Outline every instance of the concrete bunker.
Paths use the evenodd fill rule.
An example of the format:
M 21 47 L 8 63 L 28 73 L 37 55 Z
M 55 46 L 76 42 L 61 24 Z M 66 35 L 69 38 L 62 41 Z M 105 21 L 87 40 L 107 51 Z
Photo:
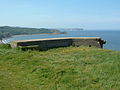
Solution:
M 46 50 L 52 48 L 64 47 L 73 46 L 86 46 L 90 47 L 95 46 L 93 47 L 103 48 L 103 44 L 107 43 L 99 37 L 71 37 L 69 38 L 56 38 L 40 39 L 24 40 L 11 41 L 10 44 L 11 47 L 14 48 L 18 48 L 16 47 L 23 49 L 23 50 L 26 49 L 31 49 L 42 50 Z

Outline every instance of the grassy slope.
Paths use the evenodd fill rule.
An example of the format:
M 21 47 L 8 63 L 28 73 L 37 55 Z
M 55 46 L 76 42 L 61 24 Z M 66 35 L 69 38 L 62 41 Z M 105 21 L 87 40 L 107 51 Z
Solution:
M 119 90 L 120 88 L 120 52 L 115 51 L 98 49 L 94 48 L 78 47 L 66 47 L 68 48 L 63 48 L 53 49 L 46 51 L 42 52 L 32 51 L 23 52 L 15 50 L 9 49 L 0 49 L 0 90 Z

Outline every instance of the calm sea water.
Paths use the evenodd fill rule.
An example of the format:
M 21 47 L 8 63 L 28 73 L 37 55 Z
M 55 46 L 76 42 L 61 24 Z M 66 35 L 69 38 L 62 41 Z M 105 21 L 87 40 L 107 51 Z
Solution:
M 107 41 L 107 42 L 104 46 L 104 48 L 109 49 L 115 50 L 119 50 L 120 52 L 120 30 L 112 30 L 114 31 L 106 30 L 102 31 L 104 30 L 75 30 L 71 31 L 67 30 L 60 30 L 63 31 L 67 32 L 67 34 L 48 34 L 34 35 L 27 35 L 19 36 L 15 36 L 11 38 L 7 39 L 7 41 L 18 40 L 24 40 L 35 39 L 50 38 L 66 37 L 101 37 L 102 39 Z

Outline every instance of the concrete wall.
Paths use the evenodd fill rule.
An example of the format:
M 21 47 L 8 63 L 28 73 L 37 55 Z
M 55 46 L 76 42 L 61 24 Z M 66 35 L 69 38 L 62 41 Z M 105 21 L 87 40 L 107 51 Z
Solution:
M 99 48 L 103 48 L 103 44 L 105 43 L 101 38 L 97 37 L 78 37 L 74 38 L 56 38 L 42 39 L 25 40 L 14 41 L 10 42 L 11 47 L 14 48 L 19 47 L 23 48 L 24 46 L 24 48 L 28 47 L 32 47 L 36 48 L 35 47 L 40 50 L 45 50 L 51 48 L 63 47 L 72 46 L 87 46 L 89 47 L 94 46 Z

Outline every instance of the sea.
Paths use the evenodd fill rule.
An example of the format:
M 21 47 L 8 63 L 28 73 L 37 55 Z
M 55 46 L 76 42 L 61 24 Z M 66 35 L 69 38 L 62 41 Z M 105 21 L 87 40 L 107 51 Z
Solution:
M 45 34 L 31 35 L 22 35 L 14 36 L 10 38 L 3 40 L 5 42 L 9 42 L 15 40 L 23 40 L 38 39 L 49 38 L 53 38 L 68 37 L 100 37 L 107 42 L 106 43 L 105 45 L 104 43 L 104 48 L 106 49 L 117 50 L 115 51 L 120 51 L 120 30 L 70 30 L 60 29 L 60 31 L 65 32 L 67 33 L 65 34 Z

